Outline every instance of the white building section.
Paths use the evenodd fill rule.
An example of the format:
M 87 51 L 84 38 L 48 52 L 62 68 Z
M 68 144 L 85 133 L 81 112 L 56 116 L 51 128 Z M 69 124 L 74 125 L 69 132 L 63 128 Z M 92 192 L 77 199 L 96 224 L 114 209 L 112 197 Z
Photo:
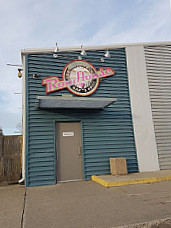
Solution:
M 159 167 L 156 142 L 152 116 L 148 84 L 148 79 L 147 79 L 145 59 L 143 46 L 137 45 L 138 46 L 127 46 L 126 49 L 127 63 L 129 83 L 130 97 L 132 113 L 133 122 L 135 139 L 139 169 L 140 172 L 153 171 L 159 170 Z

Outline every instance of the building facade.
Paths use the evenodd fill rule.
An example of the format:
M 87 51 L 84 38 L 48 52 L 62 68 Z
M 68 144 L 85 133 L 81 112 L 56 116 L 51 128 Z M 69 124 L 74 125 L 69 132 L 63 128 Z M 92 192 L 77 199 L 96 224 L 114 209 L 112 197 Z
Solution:
M 92 175 L 110 174 L 109 157 L 126 157 L 128 172 L 138 172 L 153 171 L 171 168 L 171 158 L 169 137 L 171 137 L 171 122 L 169 104 L 171 81 L 169 77 L 171 73 L 171 43 L 147 43 L 145 44 L 133 44 L 86 47 L 82 49 L 78 47 L 68 48 L 61 48 L 54 53 L 54 49 L 30 49 L 22 51 L 23 71 L 23 176 L 27 186 L 49 185 L 64 181 L 83 180 L 90 180 Z

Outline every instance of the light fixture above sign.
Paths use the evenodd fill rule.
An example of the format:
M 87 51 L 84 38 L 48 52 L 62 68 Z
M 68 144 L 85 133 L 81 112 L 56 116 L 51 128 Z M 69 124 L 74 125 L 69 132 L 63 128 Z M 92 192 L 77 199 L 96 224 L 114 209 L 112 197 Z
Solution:
M 52 76 L 45 78 L 42 79 L 42 85 L 46 85 L 46 93 L 48 93 L 56 91 L 67 88 L 70 92 L 76 95 L 81 96 L 88 96 L 95 92 L 97 89 L 99 85 L 100 78 L 102 78 L 114 75 L 115 71 L 111 68 L 106 68 L 100 67 L 97 71 L 95 67 L 88 62 L 83 60 L 75 60 L 68 63 L 63 70 L 62 76 L 62 80 L 61 80 L 56 76 Z
M 107 58 L 111 57 L 110 56 L 110 54 L 108 50 L 107 50 L 104 56 Z
M 81 50 L 82 50 L 80 54 L 83 56 L 86 56 L 86 53 L 84 49 L 83 50 L 83 45 L 81 45 Z
M 58 57 L 57 53 L 59 50 L 56 42 L 56 48 L 55 46 L 53 57 L 56 58 Z
M 56 41 L 56 46 L 54 50 L 55 54 L 56 53 L 58 52 L 58 48 L 57 43 Z

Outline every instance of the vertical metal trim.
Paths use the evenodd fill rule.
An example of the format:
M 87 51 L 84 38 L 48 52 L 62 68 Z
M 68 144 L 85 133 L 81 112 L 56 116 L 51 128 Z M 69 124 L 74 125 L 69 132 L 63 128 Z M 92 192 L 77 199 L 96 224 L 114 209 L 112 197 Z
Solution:
M 56 185 L 58 182 L 58 154 L 59 146 L 58 148 L 59 140 L 59 133 L 58 129 L 59 123 L 58 121 L 55 121 L 55 146 L 56 160 Z
M 54 167 L 54 179 L 56 185 L 57 182 L 57 150 L 56 145 L 57 147 L 56 142 L 56 121 L 53 121 L 54 125 L 54 132 L 53 130 L 54 134 L 54 160 L 55 158 Z
M 25 89 L 26 87 L 25 92 L 25 104 L 26 110 L 25 108 L 26 112 L 26 133 L 25 138 L 26 136 L 25 151 L 26 156 L 25 159 L 25 184 L 27 188 L 29 186 L 28 179 L 28 54 L 26 54 L 25 59 Z
M 26 63 L 25 59 L 25 55 L 23 55 L 22 58 L 23 75 L 22 80 L 22 136 L 23 134 L 22 141 L 21 157 L 22 155 L 21 159 L 22 171 L 22 179 L 20 181 L 26 180 L 25 179 L 25 152 L 26 136 L 26 126 L 25 128 L 26 120 L 26 106 L 25 101 L 26 103 L 25 92 L 26 88 L 25 81 L 25 61 Z
M 82 150 L 82 161 L 83 175 L 83 180 L 86 180 L 85 169 L 85 161 L 84 146 L 84 134 L 83 125 L 83 121 L 81 121 L 81 136 Z

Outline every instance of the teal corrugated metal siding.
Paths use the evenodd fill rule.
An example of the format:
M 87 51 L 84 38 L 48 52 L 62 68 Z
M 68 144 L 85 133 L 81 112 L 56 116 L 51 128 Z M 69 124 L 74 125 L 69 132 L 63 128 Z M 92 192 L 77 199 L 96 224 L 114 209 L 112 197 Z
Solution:
M 112 97 L 117 98 L 117 102 L 104 110 L 97 111 L 79 110 L 38 110 L 36 96 L 55 96 L 63 94 L 70 94 L 68 90 L 66 89 L 46 95 L 45 86 L 41 86 L 41 79 L 48 76 L 55 75 L 61 78 L 63 69 L 68 62 L 78 58 L 79 52 L 74 52 L 60 53 L 57 58 L 52 58 L 53 54 L 31 54 L 26 56 L 27 67 L 26 71 L 27 95 L 27 123 L 26 168 L 26 186 L 56 184 L 56 163 L 55 140 L 55 121 L 81 121 L 82 125 L 83 151 L 84 180 L 91 179 L 91 175 L 106 174 L 110 173 L 109 160 L 110 157 L 127 157 L 128 172 L 137 172 L 138 168 L 132 121 L 131 111 L 129 97 L 128 79 L 127 75 L 125 49 L 116 49 L 110 51 L 111 57 L 105 60 L 105 62 L 101 62 L 100 58 L 104 55 L 104 51 L 87 51 L 87 56 L 83 59 L 89 62 L 97 68 L 102 67 L 111 67 L 116 71 L 115 75 L 110 77 L 105 78 L 101 81 L 98 90 L 90 97 Z M 33 79 L 32 75 L 37 74 L 39 79 Z

